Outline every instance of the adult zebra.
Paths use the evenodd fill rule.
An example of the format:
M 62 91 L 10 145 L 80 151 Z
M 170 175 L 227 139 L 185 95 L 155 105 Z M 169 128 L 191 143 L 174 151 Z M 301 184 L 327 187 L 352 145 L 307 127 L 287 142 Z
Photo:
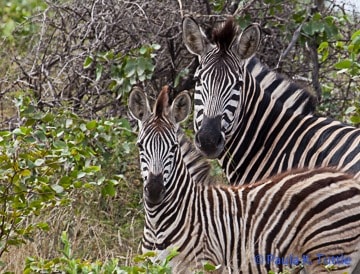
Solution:
M 141 126 L 138 138 L 141 171 L 144 182 L 144 194 L 145 224 L 142 245 L 143 251 L 155 250 L 159 252 L 160 259 L 166 257 L 168 250 L 177 247 L 180 254 L 171 261 L 174 273 L 189 273 L 193 270 L 201 268 L 203 262 L 221 266 L 218 272 L 229 273 L 267 273 L 271 269 L 275 271 L 284 271 L 286 267 L 293 268 L 301 262 L 306 273 L 329 273 L 323 265 L 333 262 L 336 269 L 332 273 L 359 272 L 360 242 L 360 184 L 349 175 L 330 169 L 299 170 L 277 176 L 255 184 L 245 186 L 209 185 L 194 181 L 188 169 L 189 164 L 184 161 L 176 132 L 180 122 L 190 113 L 191 99 L 186 93 L 180 93 L 169 106 L 167 88 L 163 88 L 155 104 L 153 113 L 144 105 L 138 106 L 135 99 L 129 105 L 129 109 L 139 120 Z
M 248 71 L 247 60 L 257 49 L 260 39 L 260 31 L 259 26 L 255 24 L 248 27 L 239 36 L 235 23 L 231 18 L 220 28 L 214 30 L 211 42 L 203 33 L 195 20 L 187 16 L 183 21 L 183 35 L 185 44 L 189 51 L 198 56 L 200 63 L 195 74 L 197 80 L 194 97 L 194 113 L 195 143 L 205 156 L 218 159 L 230 183 L 235 184 L 249 183 L 293 168 L 325 166 L 334 166 L 355 174 L 360 178 L 360 130 L 330 119 L 316 117 L 310 114 L 299 104 L 305 97 L 292 96 L 293 89 L 288 89 L 286 82 L 279 80 L 270 80 L 266 77 L 259 78 Z M 271 90 L 276 90 L 274 95 Z M 290 104 L 293 99 L 294 105 Z

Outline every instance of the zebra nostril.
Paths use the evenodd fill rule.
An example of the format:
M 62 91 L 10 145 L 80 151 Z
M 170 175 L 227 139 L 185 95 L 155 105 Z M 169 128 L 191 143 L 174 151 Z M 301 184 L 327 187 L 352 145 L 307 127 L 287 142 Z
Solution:
M 198 148 L 202 148 L 201 147 L 200 135 L 198 131 L 195 135 L 195 144 Z
M 195 135 L 195 143 L 198 148 L 201 148 L 201 143 L 199 138 L 199 134 L 197 132 Z

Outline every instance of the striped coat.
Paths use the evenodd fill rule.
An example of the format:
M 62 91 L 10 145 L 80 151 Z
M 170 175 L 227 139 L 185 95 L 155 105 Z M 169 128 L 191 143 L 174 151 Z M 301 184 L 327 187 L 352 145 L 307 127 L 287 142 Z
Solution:
M 198 56 L 200 63 L 196 73 L 197 80 L 194 97 L 194 113 L 195 145 L 206 157 L 218 159 L 230 183 L 234 185 L 254 182 L 293 168 L 308 168 L 332 166 L 353 174 L 360 179 L 360 129 L 327 118 L 317 117 L 311 114 L 311 101 L 306 92 L 264 68 L 251 57 L 257 48 L 260 41 L 260 31 L 257 25 L 249 26 L 238 36 L 236 26 L 230 18 L 223 27 L 215 30 L 212 41 L 203 35 L 200 28 L 194 20 L 187 17 L 183 23 L 183 33 L 185 44 L 190 51 Z
M 201 268 L 205 261 L 219 267 L 218 272 L 227 273 L 267 273 L 270 269 L 274 271 L 283 271 L 288 268 L 295 269 L 302 262 L 305 273 L 328 273 L 324 266 L 332 262 L 337 269 L 332 273 L 341 273 L 345 271 L 359 273 L 360 269 L 360 183 L 349 175 L 329 168 L 295 170 L 250 185 L 240 186 L 212 185 L 194 181 L 188 169 L 189 163 L 184 161 L 177 134 L 178 123 L 186 117 L 191 103 L 189 96 L 185 94 L 180 95 L 168 106 L 167 88 L 163 88 L 157 101 L 153 113 L 148 110 L 145 116 L 136 115 L 133 104 L 129 105 L 130 109 L 139 120 L 141 124 L 138 140 L 142 175 L 144 180 L 145 222 L 143 241 L 143 251 L 154 250 L 158 252 L 160 259 L 164 259 L 171 248 L 177 248 L 180 254 L 171 261 L 174 273 L 190 273 Z

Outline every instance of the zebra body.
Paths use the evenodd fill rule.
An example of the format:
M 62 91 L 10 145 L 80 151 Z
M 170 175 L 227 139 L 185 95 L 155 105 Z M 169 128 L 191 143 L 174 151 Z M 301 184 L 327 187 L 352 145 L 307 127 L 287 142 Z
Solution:
M 179 144 L 177 132 L 178 123 L 189 115 L 190 107 L 179 116 L 175 113 L 191 103 L 189 96 L 183 92 L 176 98 L 171 106 L 168 105 L 167 91 L 165 87 L 159 95 L 153 114 L 148 110 L 144 117 L 134 114 L 140 120 L 141 126 L 138 138 L 141 170 L 144 181 L 144 192 L 145 224 L 142 245 L 144 251 L 155 250 L 159 252 L 161 258 L 165 257 L 172 248 L 177 248 L 180 254 L 171 261 L 174 273 L 187 273 L 200 268 L 204 262 L 219 266 L 219 273 L 267 273 L 270 269 L 274 271 L 283 271 L 287 266 L 278 259 L 288 259 L 288 268 L 294 267 L 300 262 L 295 260 L 289 261 L 290 256 L 301 259 L 306 273 L 328 273 L 319 259 L 320 254 L 327 258 L 346 257 L 346 263 L 335 264 L 336 269 L 333 273 L 354 272 L 359 271 L 360 243 L 360 184 L 349 175 L 330 169 L 296 170 L 253 184 L 242 186 L 212 185 L 194 181 L 188 169 L 189 163 L 185 163 Z M 134 106 L 130 103 L 129 107 L 133 114 Z
M 197 81 L 194 97 L 194 113 L 195 143 L 205 156 L 218 159 L 230 183 L 234 185 L 254 182 L 293 168 L 333 166 L 360 177 L 360 130 L 328 118 L 317 117 L 311 114 L 311 100 L 305 91 L 281 78 L 277 78 L 275 73 L 255 68 L 262 67 L 250 58 L 257 48 L 260 40 L 260 31 L 257 25 L 250 26 L 239 36 L 232 20 L 228 20 L 224 27 L 214 32 L 214 43 L 209 42 L 193 19 L 186 17 L 183 22 L 183 32 L 185 43 L 188 49 L 199 57 L 200 63 L 196 73 Z

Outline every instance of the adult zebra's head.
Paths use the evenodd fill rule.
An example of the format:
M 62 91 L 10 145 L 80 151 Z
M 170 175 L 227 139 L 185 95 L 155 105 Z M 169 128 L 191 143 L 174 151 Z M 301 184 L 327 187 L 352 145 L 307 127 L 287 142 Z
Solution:
M 170 189 L 169 181 L 175 181 L 170 177 L 175 175 L 177 157 L 179 160 L 179 146 L 176 133 L 180 122 L 187 118 L 191 110 L 191 99 L 187 92 L 182 92 L 175 97 L 171 104 L 169 102 L 168 88 L 166 85 L 160 93 L 155 103 L 153 111 L 151 111 L 149 103 L 145 94 L 140 88 L 134 88 L 131 93 L 129 99 L 129 109 L 133 116 L 138 120 L 140 127 L 137 144 L 138 144 L 140 155 L 140 161 L 141 171 L 144 182 L 144 199 L 147 205 L 151 206 L 161 204 L 166 195 L 167 189 Z
M 242 65 L 242 60 L 246 59 L 253 55 L 257 49 L 259 44 L 261 35 L 260 28 L 257 24 L 249 25 L 239 36 L 237 27 L 231 17 L 221 28 L 214 30 L 211 40 L 206 36 L 195 20 L 189 17 L 185 17 L 183 21 L 183 39 L 188 50 L 199 57 L 199 66 L 195 74 L 196 82 L 194 100 L 194 113 L 195 141 L 196 146 L 209 158 L 218 158 L 224 149 L 225 141 L 226 136 L 231 133 L 236 111 L 239 105 L 243 99 L 242 90 L 244 79 Z

